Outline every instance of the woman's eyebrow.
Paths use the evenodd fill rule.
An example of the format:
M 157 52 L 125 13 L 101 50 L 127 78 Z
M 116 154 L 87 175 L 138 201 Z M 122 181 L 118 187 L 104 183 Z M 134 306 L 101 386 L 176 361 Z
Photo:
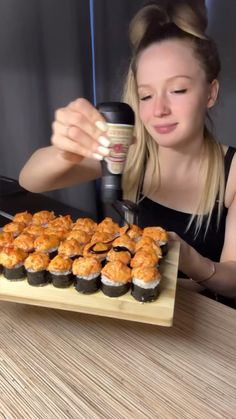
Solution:
M 173 80 L 177 78 L 184 78 L 189 80 L 193 80 L 193 77 L 186 75 L 176 75 L 168 77 L 165 81 L 168 82 Z M 142 83 L 138 85 L 138 88 L 149 87 L 150 87 L 150 84 L 146 83 Z

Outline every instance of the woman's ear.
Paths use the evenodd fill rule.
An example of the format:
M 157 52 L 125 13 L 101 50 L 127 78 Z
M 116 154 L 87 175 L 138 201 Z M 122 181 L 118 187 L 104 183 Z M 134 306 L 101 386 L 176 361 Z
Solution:
M 214 106 L 218 96 L 219 88 L 219 83 L 217 79 L 214 79 L 211 83 L 209 89 L 208 99 L 207 103 L 207 107 L 210 108 Z

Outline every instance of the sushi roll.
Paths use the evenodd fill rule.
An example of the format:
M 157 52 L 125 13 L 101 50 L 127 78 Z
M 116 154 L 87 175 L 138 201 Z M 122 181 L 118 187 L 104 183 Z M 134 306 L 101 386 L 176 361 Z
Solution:
M 23 232 L 31 235 L 36 238 L 37 237 L 44 233 L 45 232 L 45 228 L 39 225 L 34 225 L 32 224 L 28 226 L 23 230 Z
M 69 232 L 67 236 L 67 239 L 74 239 L 83 247 L 88 243 L 90 242 L 91 238 L 91 234 L 88 233 L 82 230 L 73 230 Z
M 34 225 L 43 226 L 43 227 L 47 226 L 49 222 L 56 218 L 56 217 L 53 211 L 43 210 L 41 211 L 39 211 L 33 214 L 32 220 L 32 224 Z
M 73 224 L 73 222 L 70 215 L 66 215 L 64 216 L 60 216 L 54 219 L 48 223 L 48 226 L 49 228 L 62 229 L 70 230 L 72 228 Z
M 23 211 L 25 212 L 16 213 L 13 218 L 13 222 L 17 222 L 24 223 L 26 225 L 27 225 L 31 224 L 33 215 L 27 211 Z
M 99 231 L 97 231 L 92 237 L 91 239 L 91 243 L 102 243 L 112 246 L 112 243 L 114 239 L 114 235 L 111 233 Z
M 29 254 L 25 252 L 21 249 L 12 247 L 4 247 L 1 251 L 0 258 L 1 264 L 3 267 L 3 274 L 7 279 L 12 280 L 19 280 L 24 279 L 25 275 L 24 261 L 28 255 Z
M 144 249 L 148 251 L 151 249 L 152 250 L 154 250 L 159 258 L 162 258 L 162 252 L 161 248 L 151 237 L 145 236 L 144 236 L 136 243 L 135 250 L 136 252 L 141 249 Z
M 167 254 L 168 250 L 168 234 L 166 230 L 161 227 L 145 227 L 143 230 L 143 237 L 147 236 L 153 238 L 157 245 L 158 245 L 161 247 L 163 256 Z
M 35 240 L 33 236 L 29 234 L 25 233 L 21 233 L 18 237 L 15 238 L 13 244 L 14 246 L 23 250 L 29 253 L 34 251 L 34 242 Z
M 109 262 L 114 262 L 119 261 L 126 265 L 129 265 L 131 260 L 131 256 L 130 252 L 126 250 L 122 250 L 122 248 L 116 247 L 111 249 L 110 250 L 107 255 L 106 260 Z
M 124 250 L 129 251 L 132 256 L 135 252 L 135 243 L 127 234 L 123 234 L 123 235 L 115 239 L 112 244 L 113 249 L 118 250 Z
M 114 262 L 108 262 L 103 268 L 101 272 L 101 289 L 104 294 L 110 297 L 118 297 L 123 295 L 128 292 L 130 287 L 131 277 L 131 269 L 119 261 Z
M 141 239 L 143 230 L 138 226 L 136 224 L 132 224 L 130 225 L 126 224 L 126 225 L 120 228 L 120 234 L 121 236 L 124 234 L 128 235 L 130 238 L 136 242 L 137 242 Z
M 36 238 L 34 242 L 34 245 L 35 251 L 46 253 L 48 254 L 51 259 L 57 254 L 57 250 L 60 243 L 60 242 L 59 238 L 55 235 L 42 234 Z
M 17 237 L 25 228 L 25 224 L 23 223 L 15 222 L 12 222 L 5 224 L 2 229 L 3 233 L 4 232 L 12 233 L 14 237 Z
M 100 275 L 102 267 L 100 262 L 96 259 L 91 257 L 87 258 L 82 257 L 74 260 L 72 267 L 72 271 L 75 278 L 75 289 L 82 293 L 88 294 L 96 292 L 100 287 Z
M 68 235 L 68 229 L 56 227 L 57 226 L 49 226 L 45 228 L 45 234 L 50 235 L 56 236 L 60 241 L 66 239 Z
M 150 248 L 149 250 L 143 249 L 141 248 L 134 256 L 131 260 L 130 264 L 132 268 L 145 267 L 157 267 L 158 265 L 159 259 L 156 253 L 153 249 Z
M 49 281 L 49 276 L 47 270 L 48 265 L 50 260 L 48 255 L 46 253 L 34 252 L 29 255 L 26 259 L 24 263 L 25 268 L 27 277 L 27 282 L 28 280 L 29 285 L 35 286 L 39 286 L 46 285 Z
M 113 218 L 107 217 L 97 225 L 97 232 L 102 232 L 110 234 L 113 238 L 118 237 L 119 235 L 120 226 L 111 219 Z
M 109 245 L 104 243 L 99 242 L 97 243 L 89 243 L 84 247 L 83 254 L 84 257 L 89 258 L 89 257 L 94 258 L 103 264 L 104 264 L 107 255 L 110 249 L 110 247 Z
M 156 300 L 159 294 L 159 286 L 161 277 L 160 273 L 156 268 L 152 267 L 140 267 L 132 270 L 131 294 L 137 301 L 144 302 L 152 301 Z
M 56 255 L 50 262 L 47 268 L 47 270 L 50 274 L 53 286 L 57 287 L 58 288 L 66 288 L 70 286 L 73 282 L 72 269 L 72 261 L 70 258 L 59 255 Z
M 95 232 L 97 228 L 97 223 L 90 218 L 78 218 L 74 224 L 73 226 L 73 230 L 80 230 L 84 231 L 90 235 L 93 235 Z
M 66 239 L 65 241 L 61 242 L 58 248 L 58 254 L 74 259 L 79 257 L 83 255 L 83 248 L 80 243 L 76 240 L 72 238 L 70 239 Z
M 13 245 L 14 237 L 12 233 L 6 232 L 0 232 L 0 246 L 3 247 L 8 247 Z

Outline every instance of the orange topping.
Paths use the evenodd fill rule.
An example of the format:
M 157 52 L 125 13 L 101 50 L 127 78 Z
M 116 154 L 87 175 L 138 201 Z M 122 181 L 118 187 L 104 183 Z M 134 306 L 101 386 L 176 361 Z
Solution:
M 168 237 L 166 229 L 165 231 L 162 227 L 145 227 L 143 231 L 143 237 L 148 236 L 152 238 L 156 241 L 168 241 Z
M 33 236 L 25 233 L 21 233 L 14 241 L 14 246 L 20 248 L 25 251 L 27 252 L 32 251 L 34 248 L 34 240 L 35 240 Z
M 41 226 L 37 225 L 30 225 L 24 229 L 24 233 L 27 233 L 34 236 L 35 237 L 36 237 L 45 232 L 45 228 Z
M 74 275 L 81 276 L 88 276 L 92 274 L 100 273 L 101 269 L 101 264 L 97 259 L 93 258 L 82 258 L 84 257 L 76 259 L 73 263 L 72 270 L 72 271 Z
M 136 244 L 136 252 L 142 248 L 148 251 L 150 250 L 150 248 L 156 252 L 157 256 L 162 257 L 162 251 L 161 249 L 152 238 L 148 236 L 143 236 Z
M 1 252 L 0 257 L 0 262 L 4 267 L 9 268 L 14 268 L 16 265 L 21 263 L 24 262 L 24 261 L 28 255 L 28 253 L 24 252 L 22 249 L 10 247 L 4 247 Z
M 151 248 L 149 251 L 143 250 L 145 249 L 140 249 L 131 260 L 131 266 L 132 268 L 143 267 L 153 267 L 157 265 L 158 261 L 158 257 L 154 250 L 152 252 Z
M 19 234 L 24 230 L 25 226 L 25 224 L 23 223 L 15 222 L 11 222 L 3 226 L 2 230 L 4 231 L 2 232 L 8 232 L 13 233 L 14 237 L 15 236 Z
M 102 270 L 102 274 L 112 281 L 126 283 L 131 281 L 131 269 L 119 261 L 115 261 L 117 262 L 108 262 Z
M 123 235 L 119 237 L 114 240 L 112 245 L 113 247 L 117 247 L 122 246 L 120 247 L 125 247 L 132 253 L 136 252 L 135 251 L 135 243 L 127 234 L 123 234 Z
M 137 267 L 139 268 L 132 269 L 132 278 L 140 279 L 141 280 L 145 282 L 150 282 L 160 278 L 161 276 L 160 272 L 156 268 L 152 267 L 148 267 L 142 268 L 144 267 Z
M 24 265 L 26 269 L 36 271 L 36 272 L 47 269 L 47 267 L 49 263 L 50 260 L 48 255 L 45 253 L 34 252 L 27 257 L 24 263 Z
M 60 216 L 54 219 L 48 223 L 48 227 L 51 228 L 51 227 L 55 228 L 64 229 L 68 229 L 72 228 L 73 222 L 70 215 L 66 215 L 64 216 Z
M 71 230 L 67 236 L 67 239 L 72 239 L 70 238 L 76 239 L 79 243 L 84 244 L 86 244 L 90 242 L 91 236 L 90 234 L 82 230 Z
M 37 212 L 33 214 L 32 220 L 32 224 L 37 225 L 43 225 L 48 224 L 49 221 L 54 219 L 55 217 L 55 215 L 53 211 L 43 210 L 38 212 Z
M 69 257 L 71 256 L 78 255 L 82 255 L 83 252 L 81 244 L 76 240 L 74 239 L 67 239 L 59 245 L 58 252 L 59 254 L 64 255 Z
M 97 231 L 102 232 L 108 233 L 114 236 L 119 233 L 120 228 L 118 224 L 114 222 L 113 221 L 110 217 L 106 217 L 103 221 L 99 223 L 97 227 Z
M 12 233 L 8 232 L 0 232 L 0 246 L 6 246 L 12 244 L 14 240 L 14 237 Z
M 32 214 L 27 211 L 23 211 L 25 212 L 16 213 L 14 217 L 13 216 L 13 221 L 16 222 L 25 223 L 23 224 L 29 225 L 31 223 L 32 219 Z
M 131 259 L 131 255 L 129 251 L 116 251 L 113 249 L 112 249 L 108 252 L 107 256 L 107 260 L 111 262 L 114 261 L 119 261 L 126 265 L 128 265 L 129 264 Z
M 139 239 L 142 234 L 143 230 L 138 226 L 134 224 L 131 224 L 130 226 L 126 224 L 126 225 L 120 228 L 120 235 L 127 234 L 132 240 L 136 240 Z
M 95 222 L 90 218 L 78 218 L 75 223 L 73 229 L 74 230 L 82 230 L 90 234 L 94 234 L 96 230 L 97 226 L 97 223 Z
M 45 251 L 58 248 L 59 243 L 59 238 L 53 235 L 42 234 L 35 239 L 34 245 L 36 250 L 41 251 Z
M 97 231 L 92 237 L 91 239 L 91 243 L 98 243 L 98 242 L 110 244 L 111 247 L 111 243 L 114 238 L 114 235 L 110 233 L 101 231 Z
M 51 272 L 66 272 L 70 271 L 72 266 L 72 262 L 71 259 L 68 258 L 60 255 L 58 255 L 54 257 L 49 264 L 47 270 Z

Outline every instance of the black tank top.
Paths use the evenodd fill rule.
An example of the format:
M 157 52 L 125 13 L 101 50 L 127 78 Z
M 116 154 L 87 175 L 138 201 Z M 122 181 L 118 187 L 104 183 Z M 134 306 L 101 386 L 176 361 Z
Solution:
M 191 214 L 178 211 L 164 206 L 145 197 L 139 204 L 139 225 L 142 227 L 160 225 L 168 231 L 172 231 L 176 233 L 184 240 L 194 248 L 202 255 L 209 258 L 214 261 L 218 262 L 223 248 L 225 232 L 225 224 L 228 210 L 224 205 L 222 212 L 219 226 L 217 226 L 217 204 L 213 211 L 210 224 L 206 235 L 205 236 L 206 217 L 201 228 L 196 238 L 194 238 L 194 224 L 187 232 L 186 230 Z M 232 147 L 229 147 L 226 153 L 224 161 L 225 163 L 225 186 L 227 183 L 228 177 L 233 156 L 234 156 L 236 149 Z

